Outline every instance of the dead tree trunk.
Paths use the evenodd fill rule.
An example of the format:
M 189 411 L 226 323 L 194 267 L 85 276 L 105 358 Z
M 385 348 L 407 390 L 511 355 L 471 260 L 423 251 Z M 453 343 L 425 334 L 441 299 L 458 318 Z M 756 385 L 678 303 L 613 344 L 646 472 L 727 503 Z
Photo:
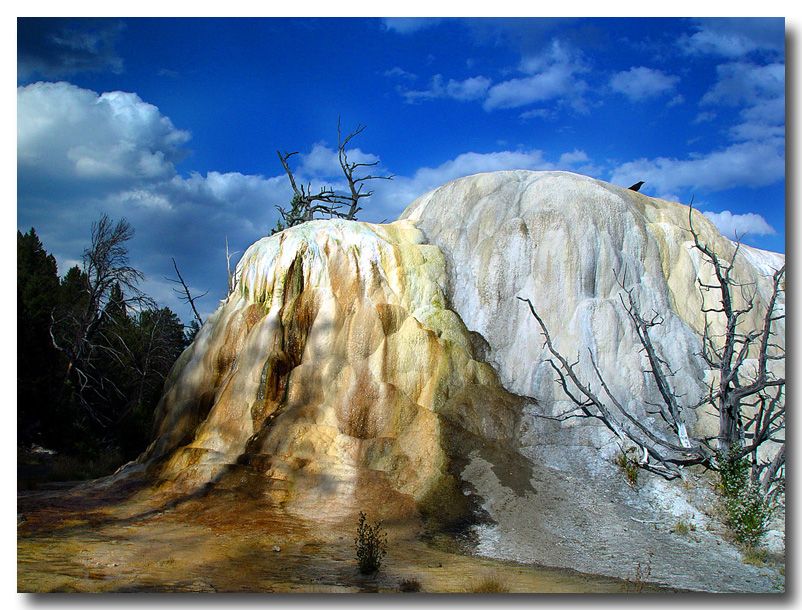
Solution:
M 785 264 L 772 275 L 772 289 L 760 327 L 752 330 L 744 331 L 741 324 L 743 316 L 753 311 L 756 305 L 757 287 L 751 283 L 742 283 L 734 276 L 735 262 L 742 245 L 737 241 L 730 261 L 724 260 L 700 239 L 700 235 L 693 225 L 693 207 L 689 211 L 689 225 L 695 248 L 703 255 L 703 259 L 713 268 L 716 283 L 708 284 L 699 279 L 698 283 L 703 302 L 706 293 L 712 292 L 717 295 L 718 306 L 702 307 L 705 317 L 702 356 L 708 365 L 718 372 L 717 387 L 706 400 L 715 407 L 719 415 L 718 451 L 727 455 L 736 448 L 741 457 L 750 453 L 750 443 L 745 443 L 748 432 L 744 427 L 742 407 L 747 399 L 764 393 L 767 389 L 784 387 L 786 379 L 777 377 L 770 372 L 767 364 L 773 360 L 784 360 L 784 349 L 773 341 L 773 324 L 786 316 L 775 311 L 785 274 Z M 723 341 L 718 346 L 711 333 L 709 315 L 723 317 L 724 329 Z M 745 373 L 744 364 L 750 355 L 757 358 L 757 369 L 753 377 Z M 733 290 L 740 289 L 744 306 L 736 306 Z M 784 405 L 782 411 L 782 424 L 784 427 Z M 757 439 L 761 443 L 768 439 Z
M 664 387 L 667 396 L 662 411 L 670 428 L 670 434 L 665 430 L 652 429 L 618 400 L 602 374 L 589 350 L 590 361 L 605 398 L 594 391 L 588 383 L 581 380 L 576 370 L 579 360 L 571 364 L 556 348 L 546 326 L 529 299 L 517 298 L 528 305 L 530 312 L 540 327 L 545 345 L 555 360 L 551 359 L 547 361 L 557 374 L 557 380 L 565 394 L 577 406 L 556 416 L 546 418 L 562 421 L 575 417 L 595 418 L 601 421 L 622 441 L 636 445 L 641 452 L 640 467 L 670 479 L 680 476 L 679 466 L 704 463 L 708 462 L 711 454 L 701 443 L 691 443 L 687 436 L 686 428 L 674 395 L 671 391 L 660 360 L 649 337 L 649 328 L 660 323 L 656 318 L 648 322 L 640 316 L 634 303 L 634 296 L 628 291 L 631 306 L 625 306 L 636 327 L 642 345 L 646 351 L 652 353 L 652 369 L 648 371 L 660 386 Z

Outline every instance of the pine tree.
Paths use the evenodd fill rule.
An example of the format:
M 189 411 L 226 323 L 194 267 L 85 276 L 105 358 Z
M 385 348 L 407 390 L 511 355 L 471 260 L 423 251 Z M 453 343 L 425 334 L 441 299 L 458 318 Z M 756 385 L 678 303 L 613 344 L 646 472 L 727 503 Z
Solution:
M 56 260 L 46 251 L 35 231 L 32 227 L 26 234 L 18 233 L 17 268 L 17 352 L 18 378 L 17 412 L 19 440 L 25 444 L 36 442 L 40 444 L 49 444 L 50 439 L 43 438 L 43 427 L 47 427 L 47 411 L 54 399 L 60 365 L 59 353 L 53 347 L 50 337 L 51 317 L 58 301 L 59 287 Z

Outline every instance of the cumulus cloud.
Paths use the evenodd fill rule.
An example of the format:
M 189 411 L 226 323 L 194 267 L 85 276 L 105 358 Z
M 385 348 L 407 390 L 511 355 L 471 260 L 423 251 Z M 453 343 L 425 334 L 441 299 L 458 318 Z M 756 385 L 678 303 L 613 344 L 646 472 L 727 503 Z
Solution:
M 641 66 L 633 67 L 626 71 L 619 72 L 613 75 L 610 81 L 610 85 L 613 90 L 626 96 L 630 101 L 638 102 L 664 95 L 673 91 L 679 81 L 679 77 L 666 74 L 659 70 Z
M 226 234 L 234 250 L 242 249 L 267 232 L 277 216 L 273 204 L 287 202 L 291 193 L 284 176 L 267 177 L 215 172 L 179 176 L 174 164 L 185 155 L 190 133 L 175 127 L 168 117 L 133 93 L 111 92 L 100 94 L 65 83 L 39 83 L 17 88 L 18 124 L 18 223 L 22 230 L 35 225 L 47 248 L 55 254 L 62 273 L 79 258 L 88 241 L 91 222 L 104 212 L 114 218 L 127 217 L 138 232 L 130 245 L 132 262 L 149 278 L 144 288 L 157 294 L 162 277 L 172 275 L 170 257 L 183 254 L 186 260 L 179 260 L 184 276 L 212 292 L 200 303 L 212 310 L 225 289 L 224 240 Z M 185 307 L 167 292 L 164 303 L 189 320 Z
M 716 104 L 734 106 L 742 104 L 753 105 L 763 100 L 780 98 L 784 96 L 785 82 L 785 67 L 783 63 L 771 63 L 766 65 L 744 62 L 733 62 L 717 66 L 717 80 L 714 86 L 702 97 L 701 105 L 712 105 Z
M 629 184 L 637 180 L 646 180 L 648 190 L 660 196 L 675 195 L 687 188 L 696 192 L 719 191 L 739 187 L 764 187 L 783 180 L 785 175 L 785 131 L 784 64 L 775 62 L 763 64 L 749 61 L 738 61 L 718 64 L 716 81 L 700 100 L 701 110 L 692 122 L 698 124 L 713 120 L 729 108 L 738 108 L 738 116 L 725 133 L 729 143 L 714 150 L 691 153 L 685 158 L 668 157 L 642 158 L 625 163 L 613 171 L 612 181 L 621 184 Z
M 717 66 L 717 80 L 713 87 L 702 97 L 700 104 L 705 107 L 739 107 L 740 122 L 733 124 L 729 131 L 729 137 L 735 142 L 749 142 L 772 143 L 778 148 L 784 147 L 785 129 L 785 73 L 784 64 L 775 62 L 763 65 L 749 62 L 732 62 Z
M 782 19 L 768 18 L 718 18 L 714 19 L 699 19 L 695 25 L 696 32 L 689 36 L 684 36 L 679 39 L 680 48 L 689 55 L 711 55 L 729 58 L 737 58 L 756 52 L 766 52 L 772 54 L 781 54 L 784 49 L 784 24 Z
M 25 80 L 38 76 L 50 79 L 68 76 L 83 72 L 110 71 L 118 74 L 123 68 L 123 61 L 117 54 L 115 46 L 124 26 L 120 21 L 106 19 L 44 18 L 19 18 L 17 30 L 17 56 L 18 78 Z
M 716 118 L 717 114 L 711 111 L 704 111 L 698 113 L 694 119 L 692 124 L 699 124 L 712 121 Z
M 710 219 L 716 226 L 722 234 L 732 239 L 741 238 L 747 235 L 771 235 L 776 234 L 775 229 L 769 225 L 761 215 L 754 213 L 734 214 L 726 210 L 721 212 L 704 212 L 704 215 Z
M 540 118 L 549 120 L 556 118 L 557 114 L 554 110 L 545 108 L 537 108 L 529 110 L 522 112 L 518 117 L 525 120 L 536 118 Z
M 589 89 L 587 83 L 578 76 L 587 71 L 587 67 L 578 55 L 570 50 L 558 40 L 553 40 L 549 48 L 543 53 L 526 57 L 521 62 L 519 68 L 526 76 L 506 80 L 493 85 L 489 90 L 483 107 L 488 110 L 520 107 L 539 102 L 556 99 L 568 103 L 575 109 L 581 111 L 585 109 L 584 93 Z
M 677 94 L 672 97 L 672 98 L 667 104 L 668 107 L 672 107 L 683 104 L 685 101 L 685 97 L 681 94 Z
M 612 172 L 611 181 L 618 184 L 627 185 L 639 180 L 645 180 L 649 188 L 659 196 L 689 188 L 698 191 L 718 191 L 741 186 L 758 187 L 770 185 L 783 178 L 785 166 L 783 149 L 772 143 L 762 142 L 746 142 L 733 144 L 725 148 L 705 154 L 694 154 L 685 159 L 662 157 L 651 159 L 641 158 L 621 165 Z
M 563 153 L 559 159 L 559 164 L 562 166 L 570 166 L 579 163 L 585 163 L 589 161 L 588 156 L 584 150 L 575 149 L 574 151 Z
M 22 177 L 31 176 L 40 188 L 68 183 L 81 188 L 88 188 L 111 182 L 145 181 L 169 177 L 175 173 L 175 164 L 186 152 L 182 146 L 191 138 L 187 132 L 178 129 L 152 105 L 144 102 L 135 94 L 118 92 L 98 94 L 64 82 L 40 83 L 19 88 L 17 97 L 18 165 Z
M 398 66 L 394 66 L 394 67 L 388 70 L 384 71 L 383 76 L 390 78 L 397 78 L 405 80 L 413 80 L 417 79 L 417 75 L 413 73 L 409 72 Z
M 578 76 L 588 70 L 579 54 L 555 38 L 546 50 L 540 53 L 524 56 L 514 70 L 522 75 L 495 83 L 486 76 L 478 75 L 463 79 L 447 79 L 441 74 L 434 75 L 427 89 L 410 89 L 401 85 L 395 88 L 408 104 L 438 99 L 452 99 L 464 102 L 482 100 L 483 108 L 488 111 L 529 106 L 536 103 L 556 101 L 558 105 L 568 105 L 578 112 L 587 112 L 587 103 L 584 97 L 589 88 L 587 83 Z M 548 111 L 540 109 L 524 112 L 521 118 L 532 118 Z M 402 71 L 394 69 L 384 73 L 388 76 L 403 77 Z

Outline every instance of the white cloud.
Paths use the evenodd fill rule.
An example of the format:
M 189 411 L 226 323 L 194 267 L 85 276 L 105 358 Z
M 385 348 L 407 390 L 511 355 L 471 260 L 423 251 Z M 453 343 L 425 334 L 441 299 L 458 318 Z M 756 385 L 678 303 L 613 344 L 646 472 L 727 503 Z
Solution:
M 784 42 L 784 25 L 782 19 L 726 18 L 717 19 L 700 19 L 695 26 L 697 30 L 694 34 L 679 38 L 680 47 L 687 53 L 694 55 L 712 55 L 730 58 L 741 57 L 750 53 L 760 51 L 777 54 L 782 53 Z
M 552 119 L 556 117 L 556 113 L 554 110 L 543 108 L 537 108 L 525 111 L 518 116 L 524 120 L 535 118 Z
M 668 107 L 671 107 L 683 104 L 685 101 L 685 97 L 681 94 L 676 94 L 667 104 Z
M 711 111 L 704 111 L 698 113 L 694 119 L 692 124 L 699 124 L 712 121 L 716 118 L 717 114 Z
M 17 101 L 18 158 L 21 173 L 30 168 L 41 175 L 84 182 L 148 179 L 170 177 L 175 171 L 174 165 L 184 154 L 182 147 L 189 139 L 189 133 L 175 128 L 169 119 L 161 115 L 158 108 L 144 102 L 134 93 L 113 92 L 100 95 L 64 82 L 52 83 L 41 82 L 18 88 Z
M 459 81 L 449 80 L 446 89 L 448 97 L 461 101 L 475 100 L 484 97 L 491 83 L 490 79 L 482 76 L 478 76 Z
M 579 112 L 587 112 L 587 104 L 583 96 L 589 87 L 578 75 L 588 70 L 578 53 L 573 51 L 557 40 L 553 40 L 548 49 L 542 54 L 523 57 L 516 70 L 525 75 L 495 83 L 491 79 L 482 75 L 473 76 L 463 80 L 447 79 L 441 74 L 434 75 L 428 88 L 412 90 L 400 85 L 395 88 L 408 104 L 437 99 L 452 99 L 465 102 L 483 100 L 483 108 L 488 111 L 526 106 L 538 102 L 557 100 L 558 104 L 567 104 Z M 550 111 L 540 109 L 522 113 L 521 118 L 531 118 Z M 393 69 L 392 75 L 402 76 L 400 71 Z
M 783 178 L 785 166 L 783 148 L 768 142 L 745 142 L 733 144 L 723 149 L 705 154 L 694 154 L 685 159 L 662 157 L 651 159 L 642 158 L 625 163 L 614 170 L 610 182 L 623 185 L 628 185 L 640 180 L 646 181 L 649 188 L 659 196 L 689 188 L 694 190 L 717 191 L 741 186 L 758 187 L 770 185 Z
M 36 227 L 47 249 L 56 256 L 62 273 L 65 265 L 79 260 L 89 238 L 90 224 L 103 212 L 114 218 L 127 217 L 137 232 L 130 244 L 131 260 L 148 278 L 145 288 L 157 290 L 163 276 L 172 276 L 170 257 L 185 254 L 180 268 L 187 279 L 213 291 L 205 300 L 212 309 L 225 288 L 224 241 L 226 234 L 234 250 L 240 250 L 268 232 L 277 215 L 273 205 L 287 202 L 291 193 L 285 176 L 267 177 L 215 172 L 179 177 L 174 164 L 187 153 L 184 144 L 190 139 L 187 132 L 176 128 L 157 108 L 131 93 L 113 92 L 100 94 L 65 83 L 39 83 L 18 89 L 18 220 L 20 228 Z M 164 302 L 188 321 L 189 313 L 181 303 L 164 291 Z M 354 157 L 369 158 L 359 152 Z
M 569 166 L 573 165 L 577 163 L 583 163 L 589 161 L 589 158 L 584 150 L 575 149 L 574 151 L 564 153 L 560 156 L 559 161 L 559 165 L 564 166 Z
M 673 91 L 679 81 L 679 77 L 665 74 L 664 72 L 646 67 L 633 67 L 626 71 L 619 72 L 612 76 L 609 84 L 613 90 L 626 96 L 630 101 L 637 102 L 661 96 Z
M 661 157 L 650 159 L 642 158 L 625 163 L 613 171 L 611 181 L 621 184 L 630 184 L 638 180 L 645 180 L 649 191 L 661 196 L 673 195 L 686 189 L 696 191 L 718 191 L 739 187 L 763 187 L 782 181 L 785 175 L 784 66 L 780 63 L 760 64 L 740 61 L 717 65 L 717 81 L 703 96 L 700 102 L 702 109 L 692 122 L 697 124 L 713 120 L 722 113 L 721 107 L 739 107 L 739 121 L 734 122 L 725 133 L 730 143 L 713 151 L 691 153 L 684 158 Z
M 704 212 L 704 215 L 710 219 L 716 226 L 722 234 L 732 239 L 744 237 L 746 235 L 771 235 L 776 234 L 775 229 L 769 225 L 761 215 L 753 213 L 738 214 L 734 214 L 726 210 L 719 213 L 715 212 Z
M 484 105 L 485 110 L 492 110 L 525 106 L 533 103 L 556 99 L 569 103 L 575 110 L 585 111 L 584 93 L 589 89 L 587 83 L 579 78 L 580 74 L 588 70 L 577 54 L 571 53 L 560 41 L 554 40 L 547 51 L 539 55 L 524 58 L 520 65 L 520 70 L 529 76 L 510 79 L 493 85 L 489 90 Z
M 717 83 L 702 97 L 701 106 L 733 106 L 740 107 L 740 122 L 733 125 L 729 131 L 729 137 L 735 142 L 756 142 L 773 143 L 779 147 L 783 146 L 785 133 L 785 76 L 784 64 L 774 63 L 763 65 L 741 62 L 734 62 L 717 66 Z
M 391 78 L 397 78 L 407 80 L 413 80 L 417 79 L 417 75 L 413 73 L 409 72 L 398 66 L 396 66 L 386 71 L 382 74 L 386 77 Z
M 414 103 L 418 101 L 442 98 L 448 98 L 460 101 L 469 101 L 483 98 L 491 84 L 491 80 L 483 76 L 476 76 L 461 80 L 450 79 L 445 83 L 442 74 L 436 74 L 432 79 L 430 87 L 424 90 L 400 90 L 407 103 Z
M 732 106 L 743 104 L 752 105 L 762 100 L 779 98 L 784 95 L 785 83 L 785 66 L 781 63 L 773 63 L 765 65 L 751 63 L 737 62 L 717 65 L 717 81 L 713 88 L 704 95 L 701 101 L 701 105 L 709 105 L 718 104 Z

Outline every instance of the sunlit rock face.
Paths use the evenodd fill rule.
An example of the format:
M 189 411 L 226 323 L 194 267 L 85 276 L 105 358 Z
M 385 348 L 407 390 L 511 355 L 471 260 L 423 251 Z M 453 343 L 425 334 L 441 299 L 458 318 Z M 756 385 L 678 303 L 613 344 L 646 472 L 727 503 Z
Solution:
M 236 270 L 236 289 L 206 323 L 173 370 L 157 414 L 157 437 L 143 459 L 169 489 L 188 492 L 209 483 L 219 486 L 249 487 L 272 497 L 283 508 L 320 519 L 352 513 L 355 508 L 381 507 L 381 513 L 422 511 L 446 519 L 459 517 L 468 506 L 455 474 L 453 459 L 471 448 L 507 447 L 514 435 L 520 400 L 503 390 L 492 367 L 476 359 L 467 327 L 447 305 L 445 260 L 437 247 L 425 244 L 421 232 L 406 220 L 384 225 L 334 220 L 310 222 L 258 241 L 246 251 Z
M 422 513 L 452 522 L 478 507 L 503 524 L 502 506 L 514 506 L 492 489 L 504 489 L 533 511 L 529 524 L 548 509 L 536 468 L 575 473 L 583 480 L 610 473 L 618 447 L 609 431 L 596 420 L 555 421 L 547 417 L 574 407 L 555 382 L 540 331 L 520 297 L 530 299 L 549 328 L 556 347 L 570 360 L 579 359 L 578 373 L 601 394 L 591 363 L 591 353 L 613 394 L 642 421 L 658 430 L 666 425 L 646 409 L 659 399 L 631 322 L 619 298 L 623 287 L 633 290 L 642 313 L 657 312 L 663 321 L 651 334 L 658 351 L 676 373 L 670 381 L 685 407 L 695 403 L 713 377 L 697 356 L 705 321 L 697 277 L 713 284 L 712 271 L 693 246 L 686 207 L 571 173 L 515 171 L 476 175 L 451 182 L 413 202 L 398 222 L 382 225 L 337 220 L 310 222 L 258 241 L 247 250 L 236 269 L 236 288 L 211 317 L 171 372 L 157 413 L 155 441 L 140 460 L 169 492 L 186 493 L 212 486 L 261 494 L 288 511 L 316 519 L 339 519 L 368 508 L 390 517 Z M 784 262 L 783 256 L 743 247 L 735 260 L 738 281 L 756 285 L 755 311 L 744 319 L 744 326 L 758 327 L 770 289 L 770 273 Z M 736 247 L 698 212 L 693 222 L 703 241 L 727 259 Z M 686 407 L 684 415 L 692 434 L 717 434 L 715 419 Z M 784 323 L 777 324 L 777 341 L 784 343 Z M 720 323 L 711 318 L 713 335 L 721 333 Z M 716 306 L 714 295 L 706 295 L 706 306 Z M 625 486 L 620 475 L 610 484 Z
M 508 390 L 540 400 L 540 413 L 558 414 L 573 406 L 555 382 L 542 335 L 526 304 L 515 297 L 530 299 L 545 322 L 558 349 L 572 362 L 579 358 L 579 374 L 603 395 L 591 362 L 591 353 L 616 397 L 641 418 L 660 428 L 660 419 L 645 412 L 644 404 L 660 400 L 632 323 L 620 299 L 623 285 L 634 290 L 643 317 L 657 312 L 664 321 L 651 332 L 659 352 L 677 373 L 670 381 L 686 406 L 698 401 L 711 377 L 698 356 L 705 307 L 719 307 L 716 292 L 706 293 L 704 307 L 697 279 L 714 285 L 713 267 L 703 261 L 688 230 L 688 206 L 653 198 L 588 177 L 565 172 L 508 171 L 476 175 L 453 181 L 419 198 L 401 215 L 424 232 L 427 241 L 444 251 L 449 275 L 448 294 L 452 305 L 471 331 L 478 333 L 490 344 L 486 355 Z M 784 256 L 743 246 L 735 261 L 734 277 L 756 292 L 754 311 L 743 318 L 743 329 L 760 327 L 771 288 L 771 274 L 784 263 Z M 736 247 L 697 211 L 692 220 L 702 242 L 729 261 Z M 590 443 L 596 451 L 610 436 L 597 426 L 580 426 L 559 441 L 569 445 Z M 714 420 L 687 410 L 685 416 L 696 432 L 718 433 Z M 711 335 L 721 335 L 723 320 L 711 315 Z M 776 327 L 778 341 L 784 344 L 784 325 L 781 320 Z M 524 442 L 534 446 L 543 442 L 542 435 Z M 617 445 L 608 443 L 605 452 L 618 451 Z

